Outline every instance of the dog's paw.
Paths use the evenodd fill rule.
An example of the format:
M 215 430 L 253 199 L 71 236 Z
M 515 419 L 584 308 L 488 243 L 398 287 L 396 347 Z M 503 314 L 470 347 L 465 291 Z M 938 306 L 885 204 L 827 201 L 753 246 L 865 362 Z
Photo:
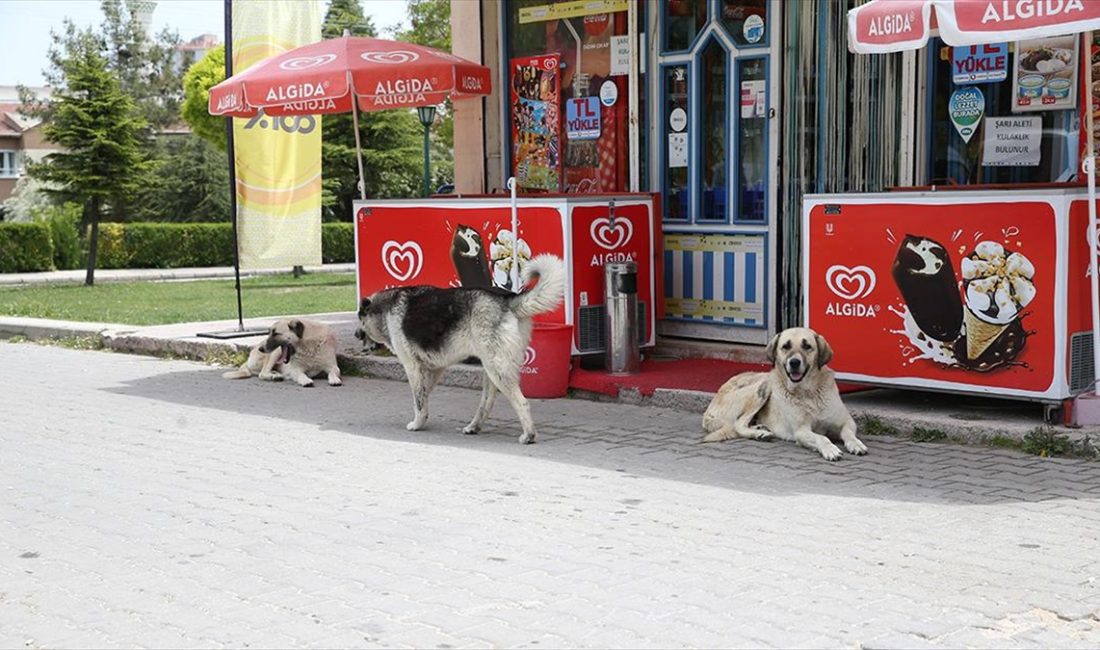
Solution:
M 329 379 L 328 382 L 330 386 L 332 386 L 337 387 L 342 386 L 342 381 L 339 379 Z
M 409 431 L 418 431 L 423 427 L 424 421 L 420 420 L 414 420 L 406 423 L 406 429 Z
M 865 455 L 868 450 L 865 444 L 861 441 L 853 437 L 851 440 L 845 441 L 845 447 L 848 452 L 855 455 Z
M 835 461 L 840 459 L 842 455 L 841 450 L 833 443 L 829 442 L 822 446 L 819 451 L 823 458 L 830 461 Z
M 466 425 L 466 426 L 459 429 L 463 434 L 468 435 L 474 435 L 479 434 L 480 430 L 480 426 L 470 425 Z
M 533 432 L 529 433 L 524 433 L 519 436 L 518 440 L 520 444 L 532 444 L 536 442 L 536 434 Z
M 720 442 L 730 439 L 723 428 L 708 434 L 703 438 L 703 442 L 706 443 Z
M 310 388 L 314 387 L 314 382 L 311 380 L 310 380 L 303 382 L 299 382 L 299 385 L 304 388 Z
M 273 372 L 271 373 L 258 375 L 260 379 L 266 381 L 272 381 L 274 382 L 281 381 L 284 379 L 283 375 L 277 372 Z
M 754 433 L 753 438 L 757 440 L 768 440 L 772 438 L 774 434 L 769 430 L 761 426 L 755 426 L 751 428 Z

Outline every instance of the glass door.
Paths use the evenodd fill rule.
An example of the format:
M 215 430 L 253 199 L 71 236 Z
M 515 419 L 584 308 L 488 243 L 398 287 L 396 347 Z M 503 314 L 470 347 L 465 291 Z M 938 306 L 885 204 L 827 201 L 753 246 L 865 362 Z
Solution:
M 662 335 L 764 344 L 774 328 L 774 256 L 773 252 L 778 121 L 774 110 L 779 86 L 773 68 L 781 14 L 778 0 L 662 0 L 656 18 L 659 37 L 658 76 L 653 103 L 654 178 L 659 180 L 663 201 L 666 318 L 659 328 Z

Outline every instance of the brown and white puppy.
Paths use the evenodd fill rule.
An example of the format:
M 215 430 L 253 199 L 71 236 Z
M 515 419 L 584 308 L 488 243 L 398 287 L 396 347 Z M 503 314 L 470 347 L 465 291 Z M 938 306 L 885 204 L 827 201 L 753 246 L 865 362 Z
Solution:
M 790 328 L 776 335 L 767 345 L 766 354 L 773 367 L 771 371 L 744 373 L 734 376 L 719 389 L 704 415 L 705 442 L 715 442 L 739 437 L 761 439 L 772 437 L 796 442 L 804 447 L 815 450 L 828 460 L 838 460 L 843 453 L 828 437 L 837 436 L 850 454 L 863 455 L 868 449 L 856 436 L 856 424 L 841 400 L 833 372 L 826 365 L 834 354 L 825 338 L 808 328 Z
M 247 378 L 256 373 L 261 380 L 279 381 L 286 377 L 305 387 L 313 387 L 312 378 L 326 373 L 328 382 L 332 386 L 342 385 L 336 354 L 336 336 L 326 324 L 320 322 L 301 319 L 280 319 L 270 327 L 266 339 L 252 348 L 248 360 L 237 370 L 226 372 L 221 376 L 231 379 Z

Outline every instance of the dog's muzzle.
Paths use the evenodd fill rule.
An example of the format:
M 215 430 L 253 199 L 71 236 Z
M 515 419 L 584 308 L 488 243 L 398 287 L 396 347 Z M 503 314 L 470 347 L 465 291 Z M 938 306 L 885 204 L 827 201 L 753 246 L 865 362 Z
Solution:
M 371 353 L 377 348 L 379 344 L 369 338 L 363 328 L 357 328 L 354 333 L 354 337 L 361 341 L 362 345 L 362 351 L 365 353 Z
M 788 359 L 785 364 L 785 367 L 788 378 L 794 383 L 799 383 L 805 377 L 807 369 L 806 363 L 799 356 L 795 356 Z

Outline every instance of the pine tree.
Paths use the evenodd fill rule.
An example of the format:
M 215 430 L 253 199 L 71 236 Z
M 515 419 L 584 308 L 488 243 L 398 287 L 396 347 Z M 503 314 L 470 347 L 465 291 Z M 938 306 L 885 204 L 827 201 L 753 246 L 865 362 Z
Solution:
M 93 285 L 98 241 L 98 225 L 104 209 L 118 204 L 135 189 L 146 169 L 142 153 L 142 134 L 148 127 L 131 98 L 122 91 L 118 78 L 110 71 L 102 50 L 103 44 L 91 30 L 78 31 L 68 22 L 65 50 L 56 60 L 58 85 L 50 102 L 51 121 L 42 129 L 46 139 L 60 147 L 61 151 L 51 154 L 42 162 L 29 167 L 29 173 L 37 179 L 50 184 L 51 191 L 61 199 L 79 202 L 83 206 L 82 225 L 91 228 L 85 285 Z

